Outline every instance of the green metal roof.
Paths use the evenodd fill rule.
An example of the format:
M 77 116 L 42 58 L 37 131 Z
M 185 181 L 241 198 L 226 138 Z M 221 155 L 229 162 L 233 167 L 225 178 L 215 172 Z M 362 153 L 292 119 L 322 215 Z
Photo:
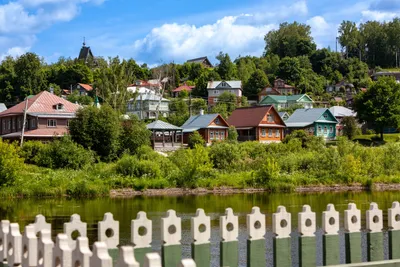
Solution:
M 305 97 L 307 98 L 309 102 L 312 102 L 312 100 L 308 95 L 304 94 L 299 94 L 301 95 L 270 95 L 265 97 L 260 103 L 262 104 L 271 103 L 271 102 L 276 103 L 286 103 L 290 101 L 291 102 L 296 102 Z
M 305 127 L 305 126 L 313 124 L 314 122 L 333 123 L 339 123 L 336 119 L 329 110 L 330 109 L 324 108 L 313 108 L 311 109 L 297 109 L 285 122 L 288 128 L 289 127 Z M 332 119 L 333 120 L 325 120 L 320 118 L 326 113 L 328 113 Z

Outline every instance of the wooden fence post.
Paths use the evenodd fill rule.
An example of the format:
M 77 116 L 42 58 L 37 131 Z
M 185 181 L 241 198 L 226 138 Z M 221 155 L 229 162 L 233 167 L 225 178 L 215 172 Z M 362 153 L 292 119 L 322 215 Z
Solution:
M 161 230 L 162 240 L 164 243 L 162 246 L 162 263 L 163 267 L 177 267 L 181 260 L 181 242 L 180 244 L 181 236 L 181 218 L 177 217 L 175 210 L 167 210 L 167 216 L 161 219 Z
M 238 240 L 237 241 L 238 235 L 238 216 L 233 215 L 233 211 L 230 207 L 225 210 L 225 215 L 220 217 L 220 231 L 222 239 L 220 243 L 220 266 L 237 267 L 239 263 Z
M 131 221 L 131 241 L 134 245 L 134 256 L 141 266 L 144 264 L 145 254 L 152 252 L 151 244 L 152 240 L 152 221 L 148 219 L 146 213 L 142 211 L 139 211 L 136 219 Z
M 388 222 L 389 232 L 388 230 L 389 238 L 389 259 L 400 259 L 400 205 L 398 201 L 396 201 L 392 203 L 392 208 L 388 208 Z
M 322 217 L 322 227 L 324 232 L 323 239 L 323 266 L 332 265 L 336 265 L 340 263 L 340 247 L 338 231 L 339 231 L 339 212 L 336 211 L 333 204 L 328 204 L 327 210 L 323 212 Z
M 311 212 L 311 207 L 308 205 L 304 205 L 302 211 L 298 215 L 298 228 L 300 236 L 299 237 L 299 266 L 302 267 L 316 266 L 316 241 L 315 237 L 316 225 L 316 217 L 315 212 Z
M 354 203 L 348 203 L 348 209 L 344 211 L 344 217 L 345 239 L 346 263 L 360 263 L 362 259 L 361 258 L 362 253 L 361 248 L 361 231 L 360 233 L 361 225 L 361 212 Z
M 247 231 L 249 237 L 247 241 L 247 266 L 250 267 L 266 266 L 266 244 L 264 236 L 266 232 L 265 225 L 265 215 L 261 213 L 259 207 L 253 207 L 251 214 L 248 214 L 246 218 Z
M 197 209 L 196 216 L 191 218 L 191 231 L 192 237 L 194 241 L 191 246 L 192 256 L 197 266 L 198 267 L 209 267 L 211 259 L 210 250 L 210 242 L 211 232 L 210 217 L 205 215 L 204 209 Z
M 378 205 L 374 202 L 370 204 L 370 209 L 366 211 L 366 221 L 368 233 L 367 234 L 367 251 L 368 261 L 380 261 L 384 259 L 383 246 L 383 235 L 382 231 L 383 225 L 383 221 L 382 210 L 378 209 Z
M 290 235 L 291 231 L 291 214 L 287 212 L 285 206 L 278 206 L 276 213 L 273 213 L 273 218 L 272 222 L 273 228 L 273 232 L 275 235 L 273 241 L 273 247 L 274 267 L 292 267 L 291 256 L 291 239 Z

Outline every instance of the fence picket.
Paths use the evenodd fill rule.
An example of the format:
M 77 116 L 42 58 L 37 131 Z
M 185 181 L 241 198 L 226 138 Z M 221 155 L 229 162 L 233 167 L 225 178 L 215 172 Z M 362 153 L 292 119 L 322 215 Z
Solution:
M 369 262 L 374 261 L 380 261 L 384 259 L 383 246 L 383 221 L 382 210 L 379 209 L 377 204 L 373 202 L 370 204 L 370 208 L 366 212 L 366 218 L 367 232 L 368 230 L 367 237 L 367 257 Z
M 302 211 L 298 215 L 298 228 L 300 236 L 299 237 L 299 266 L 302 267 L 316 266 L 316 241 L 315 237 L 316 225 L 316 213 L 311 211 L 311 207 L 308 205 L 303 205 Z
M 152 221 L 148 219 L 146 213 L 142 211 L 137 213 L 137 218 L 131 221 L 131 241 L 134 245 L 134 256 L 141 266 L 143 266 L 145 254 L 151 253 L 152 249 L 151 247 L 152 237 Z
M 181 251 L 182 251 L 180 242 L 181 238 L 181 218 L 177 217 L 175 210 L 167 210 L 167 216 L 161 219 L 161 230 L 162 240 L 164 243 L 162 246 L 162 259 L 163 267 L 174 267 L 178 266 L 178 265 L 181 260 Z
M 211 259 L 210 248 L 211 227 L 210 222 L 210 217 L 205 215 L 204 209 L 197 209 L 196 216 L 191 218 L 191 231 L 192 237 L 194 241 L 191 245 L 192 256 L 197 266 L 198 267 L 209 267 Z
M 273 228 L 273 232 L 275 235 L 273 239 L 273 249 L 274 267 L 292 267 L 291 254 L 291 239 L 290 235 L 291 231 L 291 214 L 287 212 L 285 206 L 278 206 L 276 213 L 273 213 L 272 222 Z
M 246 218 L 247 232 L 249 237 L 247 241 L 247 266 L 250 267 L 266 266 L 266 244 L 264 236 L 266 232 L 265 223 L 265 215 L 261 213 L 259 207 L 253 207 L 251 214 L 247 214 Z
M 322 222 L 323 226 L 322 227 L 324 232 L 323 239 L 323 265 L 326 266 L 331 265 L 335 265 L 340 263 L 340 253 L 339 234 L 338 236 L 339 228 L 339 212 L 336 211 L 333 204 L 328 204 L 327 210 L 323 212 L 322 217 Z
M 239 263 L 238 250 L 238 235 L 239 231 L 238 216 L 233 215 L 233 211 L 230 207 L 225 210 L 225 215 L 220 217 L 220 231 L 222 240 L 220 243 L 220 265 L 222 266 L 237 267 Z

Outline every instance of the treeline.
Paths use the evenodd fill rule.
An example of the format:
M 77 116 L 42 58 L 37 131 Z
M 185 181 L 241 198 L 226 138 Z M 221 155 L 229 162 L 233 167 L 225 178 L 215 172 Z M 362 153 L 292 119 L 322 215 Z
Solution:
M 344 51 L 336 52 L 328 48 L 318 49 L 311 35 L 311 29 L 309 25 L 296 23 L 282 23 L 278 29 L 265 34 L 265 52 L 259 57 L 243 56 L 233 59 L 226 53 L 220 52 L 216 57 L 217 63 L 215 68 L 204 68 L 201 64 L 191 63 L 177 64 L 173 63 L 165 64 L 151 69 L 145 64 L 139 65 L 132 59 L 107 58 L 97 57 L 95 62 L 85 63 L 79 60 L 62 58 L 52 64 L 48 64 L 36 54 L 27 53 L 17 58 L 7 57 L 0 63 L 0 102 L 13 103 L 21 101 L 24 97 L 53 87 L 57 92 L 79 82 L 93 84 L 96 94 L 116 109 L 123 111 L 127 100 L 130 96 L 125 87 L 138 79 L 145 80 L 152 78 L 165 81 L 165 95 L 183 83 L 196 86 L 192 96 L 207 97 L 207 83 L 211 80 L 241 80 L 243 84 L 243 94 L 250 100 L 257 99 L 257 94 L 265 87 L 273 84 L 277 77 L 311 95 L 317 100 L 327 100 L 331 96 L 325 95 L 325 86 L 344 80 L 354 84 L 356 90 L 368 86 L 370 82 L 369 70 L 378 67 L 396 67 L 396 57 L 400 44 L 400 19 L 395 20 L 383 23 L 372 21 L 357 26 L 354 22 L 345 21 L 340 25 L 338 41 Z

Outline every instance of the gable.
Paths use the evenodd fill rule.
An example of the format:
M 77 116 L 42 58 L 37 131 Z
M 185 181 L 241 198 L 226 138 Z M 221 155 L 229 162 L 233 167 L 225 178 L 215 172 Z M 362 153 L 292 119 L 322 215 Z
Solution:
M 297 101 L 298 102 L 313 102 L 313 101 L 308 95 L 304 94 L 304 95 L 300 97 Z
M 336 118 L 333 115 L 329 110 L 328 108 L 318 119 L 319 120 L 323 120 L 328 121 L 337 122 Z
M 218 114 L 209 124 L 208 126 L 220 126 L 229 127 L 229 125 L 222 116 Z
M 262 104 L 275 103 L 279 103 L 276 99 L 270 96 L 266 96 L 261 102 Z
M 232 88 L 227 82 L 223 81 L 218 85 L 217 84 L 216 88 Z
M 280 116 L 279 114 L 274 107 L 275 106 L 271 106 L 271 107 L 267 112 L 262 119 L 259 124 L 269 124 L 273 123 L 274 124 L 282 125 L 284 126 L 285 124 L 283 120 Z M 269 122 L 268 119 L 268 115 L 272 115 L 273 117 L 273 122 Z

